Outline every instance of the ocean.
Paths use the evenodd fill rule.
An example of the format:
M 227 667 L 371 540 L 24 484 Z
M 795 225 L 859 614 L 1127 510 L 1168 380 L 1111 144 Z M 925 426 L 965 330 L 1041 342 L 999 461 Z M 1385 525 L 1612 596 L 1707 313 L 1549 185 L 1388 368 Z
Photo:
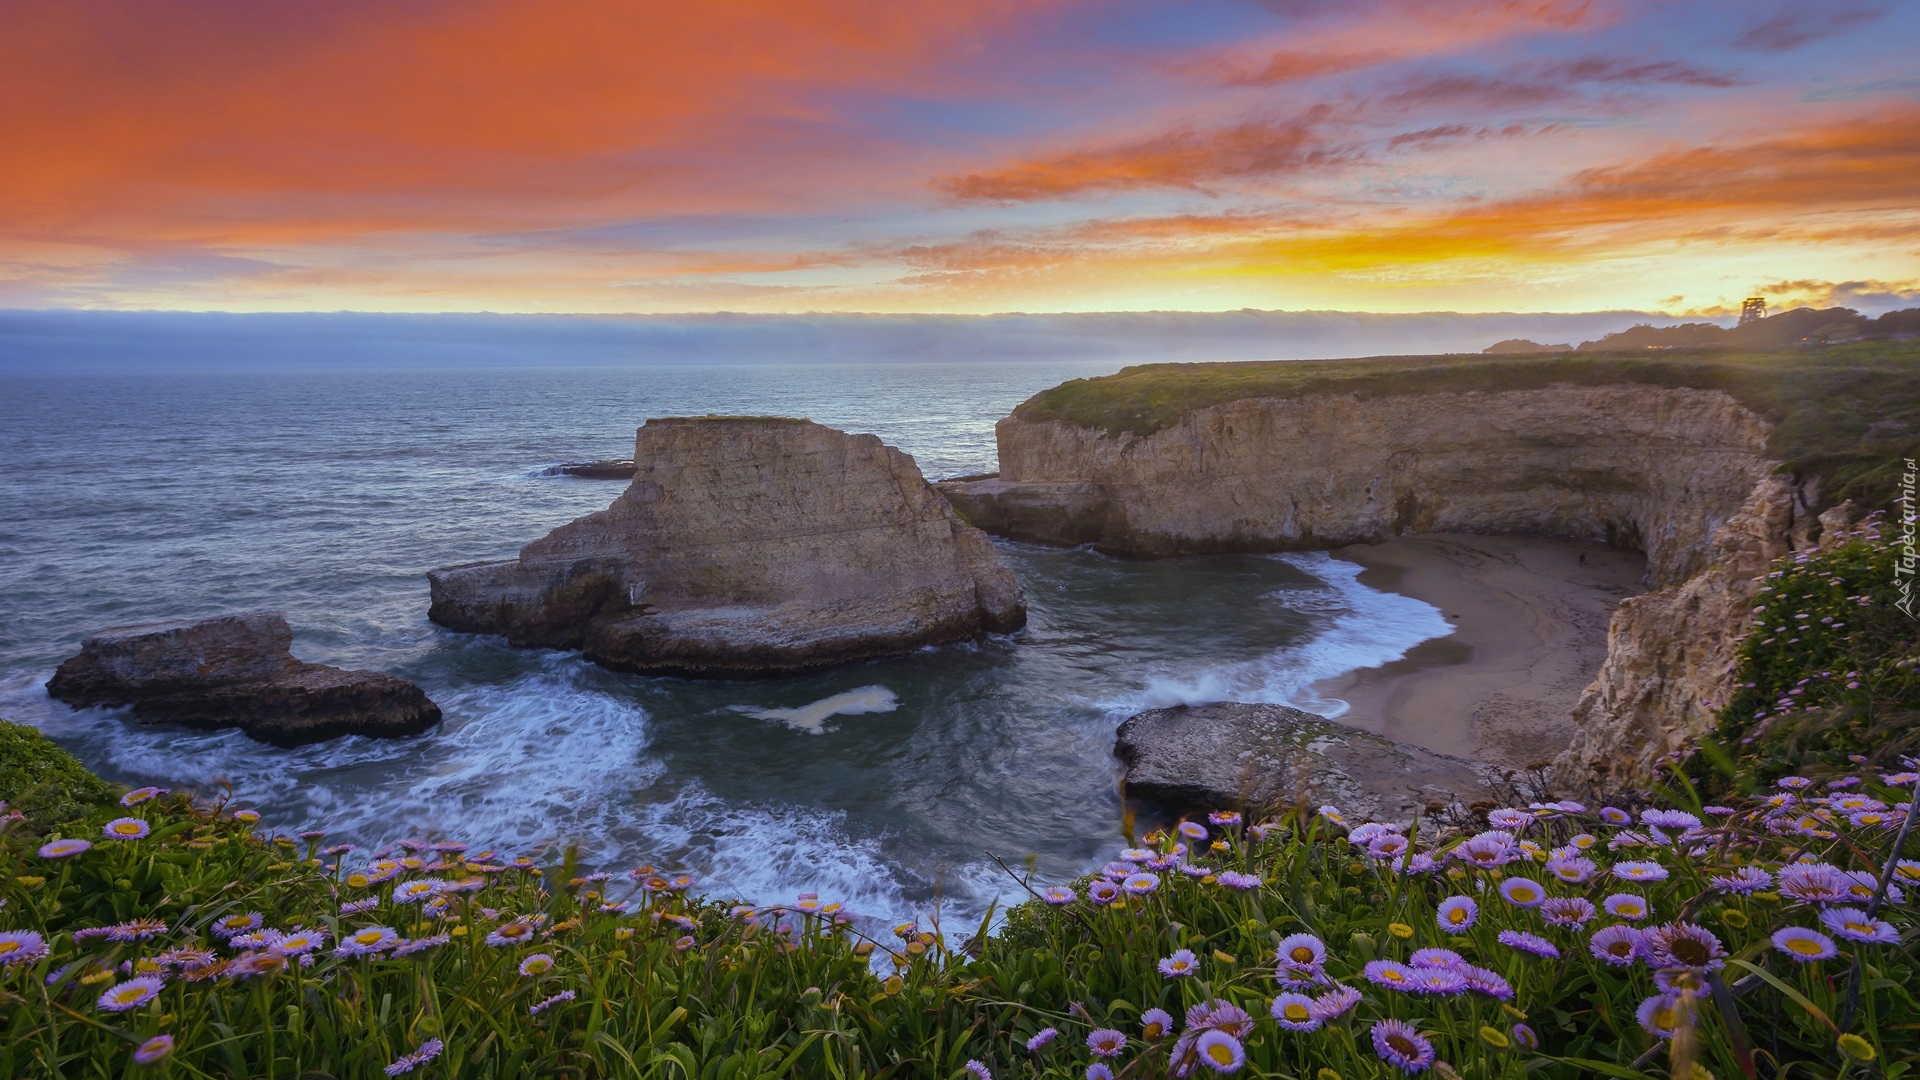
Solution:
M 546 475 L 560 461 L 629 456 L 635 427 L 650 416 L 721 413 L 798 415 L 900 446 L 934 479 L 994 468 L 993 423 L 1030 394 L 1064 380 L 1115 371 L 1114 360 L 610 364 L 594 366 L 62 373 L 57 362 L 0 374 L 0 717 L 38 727 L 103 775 L 125 783 L 226 790 L 281 832 L 325 828 L 335 840 L 375 846 L 409 834 L 549 857 L 574 844 L 586 865 L 616 872 L 641 863 L 695 872 L 705 893 L 766 904 L 811 891 L 869 917 L 976 920 L 989 903 L 1024 897 L 987 853 L 1054 883 L 1096 867 L 1122 838 L 1113 727 L 1141 707 L 1233 697 L 1339 711 L 1307 690 L 1319 678 L 1392 659 L 1448 627 L 1430 605 L 1358 585 L 1355 566 L 1316 553 L 1139 561 L 1001 543 L 1030 600 L 1031 624 L 1019 634 L 796 678 L 757 682 L 699 682 L 609 673 L 564 652 L 512 649 L 499 639 L 452 633 L 427 622 L 427 568 L 506 556 L 553 527 L 610 503 L 621 484 Z M 43 683 L 86 634 L 108 626 L 258 607 L 285 610 L 302 660 L 392 672 L 418 682 L 445 712 L 440 728 L 409 740 L 347 738 L 291 751 L 238 735 L 135 724 L 115 710 L 72 710 L 45 697 Z

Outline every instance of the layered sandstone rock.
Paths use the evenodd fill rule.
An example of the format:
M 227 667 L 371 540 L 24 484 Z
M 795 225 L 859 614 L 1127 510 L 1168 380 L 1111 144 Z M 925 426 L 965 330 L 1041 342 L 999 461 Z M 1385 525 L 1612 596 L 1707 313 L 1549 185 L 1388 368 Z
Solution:
M 1126 765 L 1126 793 L 1176 810 L 1251 809 L 1258 811 L 1285 805 L 1337 805 L 1350 820 L 1409 821 L 1431 803 L 1473 802 L 1486 794 L 1479 767 L 1468 761 L 1401 744 L 1296 709 L 1270 704 L 1215 703 L 1150 710 L 1129 717 L 1118 729 L 1115 753 Z
M 514 645 L 579 649 L 597 663 L 622 670 L 710 677 L 770 676 L 907 652 L 923 646 L 1016 629 L 1025 621 L 1024 599 L 984 533 L 964 523 L 923 478 L 911 458 L 870 435 L 851 435 L 806 421 L 775 418 L 710 417 L 651 419 L 637 432 L 633 482 L 608 509 L 579 519 L 524 547 L 516 559 L 430 571 L 431 620 L 457 630 L 505 635 Z
M 1774 465 L 1764 454 L 1769 425 L 1723 392 L 1638 385 L 1560 386 L 1528 390 L 1360 396 L 1333 393 L 1241 400 L 1190 412 L 1176 424 L 1143 437 L 1011 416 L 997 426 L 1000 472 L 994 479 L 942 484 L 942 490 L 969 521 L 997 534 L 1043 543 L 1093 545 L 1116 554 L 1151 555 L 1330 547 L 1427 532 L 1518 534 L 1621 544 L 1646 550 L 1653 585 L 1682 582 L 1704 566 L 1708 540 Z
M 413 683 L 384 673 L 347 670 L 299 661 L 291 655 L 292 631 L 282 612 L 256 611 L 215 617 L 108 629 L 84 640 L 80 652 L 61 664 L 47 686 L 49 695 L 77 707 L 130 706 L 138 719 L 200 727 L 238 727 L 254 738 L 281 745 L 298 745 L 350 734 L 384 737 L 416 734 L 440 721 L 440 709 Z
M 1609 624 L 1607 657 L 1574 711 L 1575 738 L 1554 763 L 1562 784 L 1599 791 L 1645 779 L 1656 761 L 1714 728 L 1718 711 L 1731 697 L 1738 650 L 1752 624 L 1751 610 L 1764 575 L 1778 558 L 1811 544 L 1813 494 L 1786 476 L 1774 474 L 1756 483 L 1738 512 L 1717 528 L 1705 553 L 1707 569 L 1678 585 L 1622 601 Z M 1847 523 L 1847 507 L 1837 507 L 1817 519 L 1834 535 Z

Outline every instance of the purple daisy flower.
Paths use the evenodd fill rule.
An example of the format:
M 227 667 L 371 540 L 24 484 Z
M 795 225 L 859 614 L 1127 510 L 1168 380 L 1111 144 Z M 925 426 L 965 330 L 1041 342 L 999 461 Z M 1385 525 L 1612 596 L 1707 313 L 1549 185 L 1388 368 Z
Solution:
M 1664 993 L 1647 998 L 1636 1010 L 1636 1018 L 1643 1029 L 1660 1038 L 1671 1038 L 1678 1029 L 1691 1023 L 1691 1011 L 1683 994 Z
M 1632 816 L 1624 811 L 1614 807 L 1609 806 L 1601 808 L 1599 812 L 1601 819 L 1610 825 L 1626 825 L 1632 822 Z
M 1026 1042 L 1026 1046 L 1029 1052 L 1037 1052 L 1055 1039 L 1059 1034 L 1058 1029 L 1050 1026 L 1040 1030 Z
M 1367 963 L 1363 970 L 1363 976 L 1376 985 L 1399 990 L 1411 990 L 1414 985 L 1414 969 L 1393 960 L 1376 960 Z
M 1411 991 L 1418 993 L 1443 996 L 1463 992 L 1468 986 L 1468 980 L 1460 971 L 1454 968 L 1435 967 L 1413 970 Z
M 1357 1006 L 1362 999 L 1361 993 L 1354 988 L 1341 984 L 1337 984 L 1314 1001 L 1314 1009 L 1317 1016 L 1324 1021 L 1332 1021 Z
M 1616 917 L 1633 921 L 1637 921 L 1647 917 L 1650 913 L 1650 907 L 1643 897 L 1633 894 L 1611 894 L 1603 900 L 1602 907 L 1607 913 Z
M 1534 934 L 1522 931 L 1504 930 L 1497 935 L 1498 942 L 1522 952 L 1543 958 L 1558 958 L 1560 952 L 1553 942 Z
M 1612 925 L 1597 931 L 1590 939 L 1589 950 L 1597 959 L 1615 966 L 1631 966 L 1640 956 L 1643 932 L 1633 927 L 1622 925 Z
M 1531 1027 L 1523 1023 L 1516 1023 L 1512 1029 L 1512 1038 L 1515 1044 L 1527 1049 L 1538 1049 L 1540 1042 L 1538 1035 Z
M 1123 1053 L 1128 1040 L 1124 1033 L 1111 1029 L 1096 1029 L 1087 1036 L 1086 1044 L 1092 1053 L 1102 1058 L 1114 1058 Z
M 1596 912 L 1593 904 L 1585 899 L 1577 897 L 1554 897 L 1545 901 L 1540 908 L 1542 915 L 1549 924 L 1572 929 L 1579 929 L 1594 917 Z
M 1898 944 L 1901 939 L 1897 930 L 1890 924 L 1881 920 L 1869 918 L 1863 910 L 1851 907 L 1832 907 L 1821 911 L 1819 917 L 1822 924 L 1834 935 L 1844 939 L 1858 942 L 1882 944 Z
M 576 999 L 576 990 L 564 990 L 529 1006 L 529 1015 L 536 1015 L 557 1004 Z
M 1591 860 L 1584 857 L 1568 855 L 1550 858 L 1544 868 L 1557 879 L 1570 884 L 1585 883 L 1598 873 L 1598 866 Z
M 1456 895 L 1443 900 L 1437 907 L 1437 920 L 1439 928 L 1443 931 L 1452 934 L 1464 933 L 1474 925 L 1478 916 L 1478 906 L 1471 898 L 1461 895 Z
M 1231 827 L 1240 825 L 1243 819 L 1241 813 L 1229 811 L 1214 811 L 1207 816 L 1210 824 L 1221 827 Z
M 1190 840 L 1201 841 L 1208 839 L 1209 833 L 1206 827 L 1196 822 L 1188 821 L 1183 821 L 1176 827 L 1179 833 Z
M 1533 820 L 1532 815 L 1524 811 L 1512 808 L 1496 809 L 1488 814 L 1488 821 L 1494 828 L 1509 831 L 1520 831 Z
M 1181 949 L 1158 961 L 1158 969 L 1165 978 L 1189 977 L 1197 972 L 1197 957 L 1191 950 Z
M 1748 894 L 1768 888 L 1773 885 L 1773 876 L 1764 869 L 1748 866 L 1736 869 L 1729 875 L 1712 877 L 1711 882 L 1717 889 L 1740 894 Z
M 1089 1065 L 1085 1074 L 1085 1080 L 1114 1080 L 1114 1074 L 1109 1066 L 1103 1063 L 1096 1062 Z
M 1771 935 L 1771 941 L 1776 949 L 1797 961 L 1810 962 L 1831 959 L 1839 953 L 1834 941 L 1826 935 L 1813 930 L 1800 927 L 1786 927 Z
M 1410 965 L 1415 968 L 1456 968 L 1465 962 L 1459 953 L 1444 948 L 1430 947 L 1416 950 L 1409 959 Z
M 976 1059 L 970 1059 L 962 1065 L 964 1070 L 973 1074 L 979 1080 L 992 1080 L 992 1076 L 987 1066 L 983 1063 Z
M 1499 891 L 1504 899 L 1511 904 L 1525 908 L 1538 907 L 1546 898 L 1546 893 L 1539 883 L 1525 877 L 1509 877 L 1500 882 Z
M 1263 879 L 1257 875 L 1233 871 L 1222 871 L 1217 875 L 1216 879 L 1219 884 L 1228 888 L 1244 891 L 1260 887 Z
M 1659 809 L 1650 809 L 1641 812 L 1640 819 L 1643 824 L 1663 828 L 1682 830 L 1701 828 L 1701 819 L 1690 813 L 1681 810 Z
M 1128 894 L 1137 896 L 1149 894 L 1158 889 L 1160 885 L 1160 878 L 1155 874 L 1144 872 L 1132 873 L 1123 880 L 1122 887 Z
M 1109 905 L 1121 895 L 1120 887 L 1110 881 L 1095 881 L 1088 886 L 1088 899 L 1094 903 L 1102 906 Z
M 1504 977 L 1489 969 L 1469 964 L 1463 964 L 1456 970 L 1465 980 L 1467 989 L 1477 992 L 1500 1001 L 1509 1001 L 1515 996 L 1511 986 Z
M 1325 1022 L 1315 1011 L 1313 999 L 1301 993 L 1283 993 L 1275 998 L 1270 1009 L 1271 1015 L 1284 1029 L 1303 1032 L 1316 1030 Z
M 1161 1008 L 1150 1008 L 1141 1015 L 1142 1037 L 1150 1041 L 1163 1037 L 1171 1031 L 1173 1023 L 1171 1015 Z
M 161 1034 L 148 1039 L 135 1049 L 132 1057 L 135 1065 L 146 1066 L 154 1064 L 168 1057 L 174 1049 L 174 1037 L 169 1034 Z
M 1657 862 L 1645 861 L 1628 861 L 1615 864 L 1610 872 L 1615 876 L 1630 881 L 1659 881 L 1667 879 L 1669 874 L 1666 868 Z
M 1365 847 L 1370 855 L 1377 859 L 1389 859 L 1399 857 L 1408 851 L 1410 844 L 1406 837 L 1396 833 L 1383 833 L 1368 841 Z
M 430 1038 L 423 1043 L 413 1052 L 403 1056 L 384 1068 L 388 1076 L 401 1075 L 429 1062 L 435 1058 L 442 1052 L 444 1045 L 440 1039 Z
M 120 840 L 136 840 L 146 838 L 151 833 L 151 826 L 145 821 L 138 818 L 124 817 L 113 820 L 102 827 L 102 833 L 107 839 Z
M 1398 1020 L 1388 1019 L 1376 1022 L 1371 1029 L 1371 1040 L 1376 1053 L 1383 1061 L 1408 1074 L 1415 1074 L 1425 1071 L 1433 1062 L 1435 1054 L 1432 1044 L 1411 1025 Z
M 125 1012 L 145 1004 L 157 997 L 166 985 L 164 979 L 154 976 L 140 976 L 119 983 L 102 993 L 97 1000 L 98 1010 L 110 1012 Z
M 1688 968 L 1718 971 L 1725 966 L 1725 951 L 1717 937 L 1703 927 L 1689 923 L 1673 923 L 1648 930 L 1642 940 L 1642 954 L 1651 968 Z
M 0 931 L 0 966 L 10 966 L 36 962 L 47 954 L 48 949 L 42 934 L 29 930 Z
M 1076 898 L 1076 894 L 1072 888 L 1065 886 L 1053 886 L 1043 891 L 1042 897 L 1048 905 L 1058 906 L 1070 903 Z
M 1453 857 L 1482 869 L 1492 869 L 1513 861 L 1517 856 L 1515 840 L 1511 833 L 1501 830 L 1492 830 L 1475 835 L 1452 849 Z
M 1224 1074 L 1238 1071 L 1245 1063 L 1244 1050 L 1239 1040 L 1225 1030 L 1213 1029 L 1200 1034 L 1195 1045 L 1199 1060 L 1215 1072 Z
M 76 839 L 59 839 L 51 841 L 41 846 L 38 850 L 39 857 L 50 859 L 65 858 L 83 853 L 90 849 L 92 845 L 88 840 Z
M 1325 963 L 1327 952 L 1324 943 L 1314 934 L 1301 932 L 1290 935 L 1279 942 L 1276 951 L 1276 958 L 1279 963 L 1296 968 L 1310 968 L 1317 969 Z

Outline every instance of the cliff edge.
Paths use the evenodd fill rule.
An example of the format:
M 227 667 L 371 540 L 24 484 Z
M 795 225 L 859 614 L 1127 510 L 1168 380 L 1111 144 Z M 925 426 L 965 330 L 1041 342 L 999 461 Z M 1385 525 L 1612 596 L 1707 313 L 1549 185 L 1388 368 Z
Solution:
M 1025 600 L 984 533 L 961 520 L 923 478 L 911 457 L 869 435 L 852 435 L 803 420 L 739 417 L 651 419 L 637 432 L 633 483 L 607 509 L 578 519 L 525 546 L 516 559 L 431 570 L 431 620 L 456 630 L 505 635 L 513 645 L 578 649 L 595 662 L 620 670 L 705 677 L 767 677 L 907 652 L 919 647 L 1018 629 L 1025 621 Z

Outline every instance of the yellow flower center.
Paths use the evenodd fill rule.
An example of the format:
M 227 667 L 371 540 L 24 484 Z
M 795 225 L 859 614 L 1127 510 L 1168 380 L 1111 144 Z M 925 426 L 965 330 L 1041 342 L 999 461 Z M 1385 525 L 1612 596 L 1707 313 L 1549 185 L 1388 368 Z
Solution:
M 1524 887 L 1516 887 L 1511 892 L 1514 899 L 1519 902 L 1526 902 L 1535 899 L 1535 893 L 1531 890 Z
M 1310 963 L 1314 958 L 1314 954 L 1312 950 L 1304 946 L 1298 946 L 1290 954 L 1293 960 L 1298 963 Z
M 22 943 L 15 941 L 0 941 L 0 956 L 4 956 L 24 948 Z
M 1226 1043 L 1213 1043 L 1207 1049 L 1207 1054 L 1213 1062 L 1223 1065 L 1231 1064 L 1233 1059 L 1231 1049 Z
M 354 935 L 354 939 L 358 944 L 368 945 L 376 943 L 383 939 L 384 935 L 380 931 L 374 930 L 364 930 Z
M 1823 951 L 1819 943 L 1810 939 L 1800 938 L 1792 938 L 1787 941 L 1789 949 L 1802 955 L 1817 955 Z
M 1464 908 L 1455 908 L 1448 912 L 1447 917 L 1450 923 L 1458 925 L 1464 922 L 1466 918 L 1466 913 Z
M 1291 1002 L 1284 1009 L 1285 1017 L 1289 1020 L 1299 1022 L 1309 1019 L 1311 1015 L 1310 1010 L 1305 1006 L 1297 1002 Z
M 1143 1032 L 1147 1039 L 1155 1039 L 1161 1036 L 1164 1032 L 1164 1026 L 1156 1022 L 1144 1025 Z

